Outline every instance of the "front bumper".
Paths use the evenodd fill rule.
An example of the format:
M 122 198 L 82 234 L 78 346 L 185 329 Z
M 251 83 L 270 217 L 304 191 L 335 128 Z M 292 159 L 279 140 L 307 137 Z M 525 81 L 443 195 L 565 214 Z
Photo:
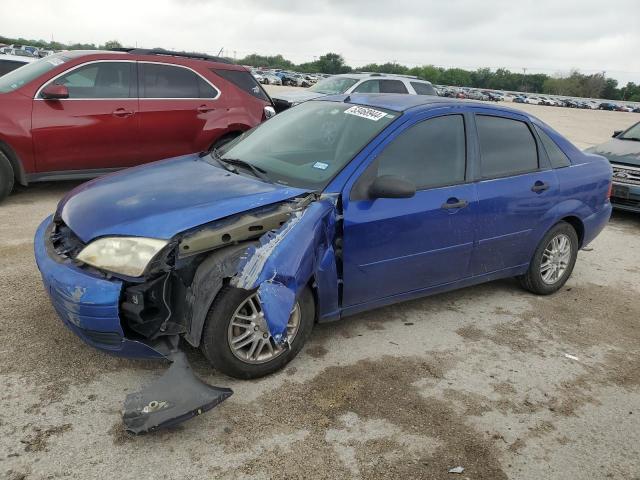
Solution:
M 637 185 L 626 183 L 617 182 L 613 180 L 611 202 L 615 209 L 630 211 L 640 213 L 640 185 Z
M 74 265 L 71 260 L 61 258 L 49 246 L 49 233 L 52 220 L 51 215 L 41 223 L 37 230 L 34 241 L 35 259 L 41 274 L 44 286 L 58 315 L 65 325 L 89 345 L 114 355 L 137 358 L 165 358 L 165 354 L 143 342 L 126 338 L 120 322 L 119 310 L 122 282 L 118 280 L 109 280 L 93 275 Z

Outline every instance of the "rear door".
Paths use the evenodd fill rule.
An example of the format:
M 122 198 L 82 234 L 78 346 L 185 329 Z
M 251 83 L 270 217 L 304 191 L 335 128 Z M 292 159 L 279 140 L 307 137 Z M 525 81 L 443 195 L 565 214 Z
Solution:
M 465 115 L 451 114 L 425 118 L 399 131 L 380 152 L 373 152 L 371 163 L 352 188 L 344 193 L 344 234 L 343 259 L 344 293 L 343 306 L 349 307 L 460 280 L 470 275 L 469 266 L 473 246 L 475 217 L 477 206 L 474 183 L 468 181 Z M 373 179 L 385 175 L 399 176 L 413 183 L 417 190 L 413 198 L 368 198 L 367 189 Z
M 216 132 L 205 131 L 210 125 L 220 125 L 217 120 L 225 115 L 225 109 L 220 107 L 218 99 L 221 94 L 219 89 L 189 67 L 180 65 L 150 62 L 138 62 L 139 67 L 140 113 L 140 145 L 142 160 L 146 162 L 177 156 L 207 149 L 211 145 L 206 145 L 202 142 L 216 136 Z
M 477 246 L 473 253 L 472 270 L 475 275 L 480 275 L 527 264 L 530 260 L 538 241 L 534 233 L 544 216 L 559 200 L 559 187 L 555 172 L 549 167 L 546 155 L 542 155 L 531 126 L 526 118 L 514 113 L 502 112 L 498 114 L 493 110 L 476 109 L 475 118 L 479 156 L 477 190 L 479 206 L 477 228 Z
M 96 61 L 74 67 L 48 82 L 64 85 L 69 89 L 69 99 L 45 100 L 37 93 L 34 102 L 32 117 L 32 129 L 37 171 L 42 172 L 119 168 L 136 164 L 139 160 L 138 149 L 138 106 L 135 62 L 125 61 Z

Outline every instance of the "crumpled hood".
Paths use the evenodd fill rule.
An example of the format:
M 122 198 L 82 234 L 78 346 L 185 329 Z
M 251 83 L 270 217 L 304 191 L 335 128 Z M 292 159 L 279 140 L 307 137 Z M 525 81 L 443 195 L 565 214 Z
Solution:
M 57 214 L 84 243 L 106 235 L 135 236 L 169 239 L 179 233 L 209 222 L 245 211 L 275 203 L 300 195 L 305 190 L 266 183 L 255 178 L 231 173 L 200 158 L 197 154 L 193 154 L 153 163 L 129 169 L 91 181 L 79 186 L 64 197 L 58 206 Z
M 286 101 L 290 103 L 299 103 L 303 102 L 324 96 L 325 94 L 314 92 L 307 90 L 301 91 L 294 90 L 290 91 L 279 92 L 272 95 L 272 99 L 277 99 Z
M 610 162 L 617 163 L 622 163 L 640 166 L 640 142 L 628 140 L 621 140 L 613 137 L 612 139 L 604 143 L 588 149 L 586 151 L 590 153 L 595 153 L 606 157 Z

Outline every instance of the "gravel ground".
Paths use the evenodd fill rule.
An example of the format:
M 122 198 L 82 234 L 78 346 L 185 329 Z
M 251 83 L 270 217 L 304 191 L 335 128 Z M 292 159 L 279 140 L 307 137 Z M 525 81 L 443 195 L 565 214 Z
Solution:
M 284 371 L 257 381 L 235 381 L 210 370 L 197 350 L 187 352 L 197 373 L 209 383 L 232 387 L 236 394 L 214 410 L 175 429 L 135 438 L 123 432 L 119 411 L 125 395 L 161 375 L 165 368 L 161 363 L 118 360 L 87 347 L 60 324 L 43 291 L 32 253 L 32 236 L 37 225 L 75 183 L 40 184 L 12 195 L 0 208 L 0 393 L 0 475 L 10 479 L 89 478 L 203 479 L 334 478 L 605 479 L 640 479 L 640 235 L 640 216 L 618 213 L 589 249 L 580 252 L 575 272 L 563 290 L 551 297 L 536 297 L 522 291 L 513 280 L 500 281 L 372 311 L 334 324 L 317 326 L 307 347 Z M 604 141 L 612 132 L 640 119 L 640 115 L 525 106 L 582 147 Z M 447 474 L 449 467 L 464 466 L 463 475 Z

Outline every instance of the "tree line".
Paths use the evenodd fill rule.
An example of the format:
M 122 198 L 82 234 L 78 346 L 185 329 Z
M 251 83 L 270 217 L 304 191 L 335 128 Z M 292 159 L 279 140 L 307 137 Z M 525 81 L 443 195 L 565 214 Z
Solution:
M 550 94 L 574 97 L 585 97 L 617 100 L 640 101 L 640 83 L 629 82 L 624 86 L 619 86 L 617 80 L 605 77 L 604 72 L 588 75 L 573 69 L 568 75 L 551 76 L 539 73 L 533 74 L 514 72 L 504 68 L 493 70 L 489 68 L 480 68 L 476 70 L 468 70 L 460 68 L 446 68 L 429 65 L 410 67 L 396 63 L 389 62 L 382 64 L 373 63 L 356 68 L 347 65 L 343 57 L 336 53 L 328 53 L 311 62 L 296 64 L 280 55 L 265 56 L 254 53 L 235 61 L 239 64 L 256 67 L 276 68 L 307 73 L 318 73 L 337 74 L 357 71 L 413 75 L 436 84 L 471 87 L 475 88 Z M 47 49 L 59 50 L 98 49 L 118 48 L 123 46 L 116 40 L 109 41 L 102 45 L 87 43 L 64 44 L 59 42 L 49 42 L 42 40 L 15 39 L 0 36 L 0 43 L 11 44 L 25 44 Z

